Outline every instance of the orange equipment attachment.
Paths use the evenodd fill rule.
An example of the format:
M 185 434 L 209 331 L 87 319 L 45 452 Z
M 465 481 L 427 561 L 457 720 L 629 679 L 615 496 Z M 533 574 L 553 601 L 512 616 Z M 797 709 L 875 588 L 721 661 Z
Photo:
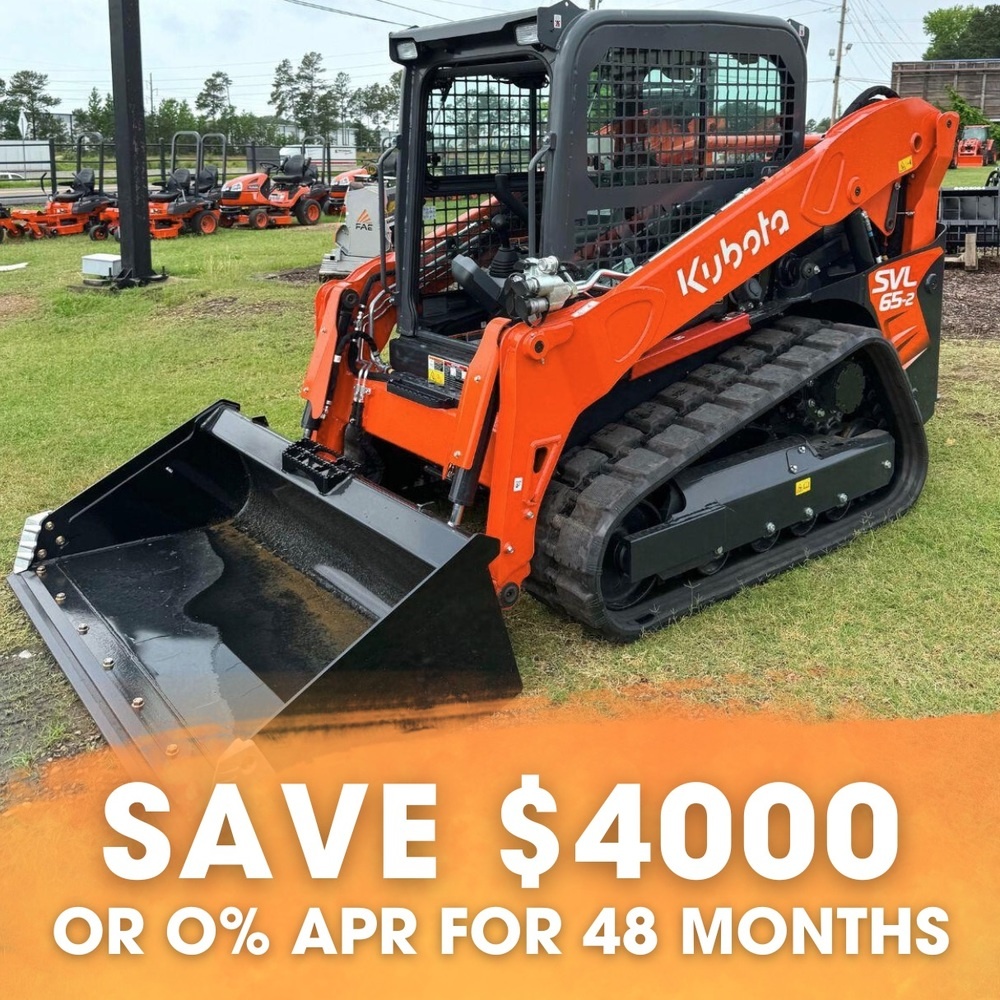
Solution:
M 609 640 L 630 641 L 896 518 L 916 502 L 928 470 L 925 424 L 937 395 L 943 249 L 936 222 L 938 189 L 953 150 L 957 116 L 878 87 L 861 95 L 824 136 L 805 136 L 806 29 L 774 18 L 714 13 L 582 11 L 565 1 L 554 7 L 400 32 L 389 43 L 403 70 L 401 141 L 379 163 L 379 204 L 385 205 L 384 161 L 397 155 L 391 254 L 384 220 L 374 220 L 384 253 L 315 295 L 315 345 L 303 384 L 302 438 L 292 443 L 220 402 L 68 504 L 27 524 L 13 586 L 64 666 L 116 739 L 150 737 L 155 765 L 168 727 L 193 730 L 181 752 L 215 754 L 193 731 L 209 721 L 228 738 L 246 739 L 336 716 L 346 725 L 368 724 L 403 705 L 416 717 L 517 689 L 516 664 L 499 612 L 528 593 Z

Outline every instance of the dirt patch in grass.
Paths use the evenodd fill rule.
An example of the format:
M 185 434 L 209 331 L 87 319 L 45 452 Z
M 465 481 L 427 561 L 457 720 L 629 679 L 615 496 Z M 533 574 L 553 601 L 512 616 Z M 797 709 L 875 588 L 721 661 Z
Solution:
M 264 276 L 266 280 L 275 280 L 295 284 L 319 284 L 319 265 L 292 269 L 285 271 L 269 273 Z
M 943 303 L 942 334 L 944 338 L 967 339 L 1000 340 L 1000 258 L 981 258 L 979 271 L 968 271 L 950 266 L 946 272 L 943 287 Z
M 37 304 L 33 297 L 21 294 L 7 293 L 9 294 L 0 294 L 0 320 L 20 318 L 30 314 Z
M 98 728 L 76 696 L 68 681 L 48 653 L 39 648 L 31 648 L 0 657 L 0 810 L 9 796 L 8 783 L 13 779 L 23 780 L 32 776 L 40 765 L 96 747 L 104 742 Z
M 174 314 L 204 319 L 217 318 L 230 319 L 282 314 L 288 310 L 288 304 L 280 301 L 264 302 L 248 301 L 235 296 L 222 296 L 218 297 L 198 299 L 173 310 Z

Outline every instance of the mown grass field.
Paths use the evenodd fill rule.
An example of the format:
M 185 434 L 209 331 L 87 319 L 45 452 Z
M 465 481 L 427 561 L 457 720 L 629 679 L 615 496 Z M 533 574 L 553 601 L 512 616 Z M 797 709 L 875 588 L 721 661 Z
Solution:
M 525 688 L 524 708 L 583 696 L 610 712 L 641 700 L 658 700 L 697 712 L 708 706 L 736 711 L 775 709 L 811 718 L 923 716 L 959 712 L 988 712 L 1000 709 L 1000 630 L 997 626 L 1000 552 L 1000 340 L 950 340 L 943 345 L 941 401 L 929 428 L 932 470 L 923 496 L 909 516 L 844 548 L 629 646 L 612 646 L 527 598 L 508 617 Z M 332 240 L 333 226 L 325 226 L 258 233 L 238 231 L 154 243 L 154 261 L 172 276 L 164 285 L 115 295 L 81 290 L 80 256 L 101 248 L 82 237 L 0 245 L 0 263 L 28 261 L 27 269 L 0 274 L 0 566 L 10 567 L 24 516 L 59 504 L 219 397 L 238 400 L 248 414 L 267 413 L 273 428 L 295 435 L 301 410 L 298 387 L 312 348 L 312 286 L 266 279 L 273 272 L 316 265 Z M 87 745 L 95 733 L 6 586 L 0 586 L 0 772 Z
M 984 185 L 989 174 L 996 169 L 996 165 L 982 167 L 968 167 L 949 169 L 942 184 L 943 188 L 970 187 L 976 187 Z

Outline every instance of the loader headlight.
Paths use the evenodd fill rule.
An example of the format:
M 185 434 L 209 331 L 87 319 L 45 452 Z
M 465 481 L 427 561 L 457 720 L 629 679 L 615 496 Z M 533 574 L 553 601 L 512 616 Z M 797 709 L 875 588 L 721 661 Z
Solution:
M 396 51 L 396 56 L 399 61 L 412 61 L 416 59 L 418 55 L 418 49 L 416 43 L 411 40 L 397 42 Z
M 533 21 L 517 25 L 515 29 L 516 42 L 521 45 L 534 45 L 539 43 L 538 26 L 537 21 Z

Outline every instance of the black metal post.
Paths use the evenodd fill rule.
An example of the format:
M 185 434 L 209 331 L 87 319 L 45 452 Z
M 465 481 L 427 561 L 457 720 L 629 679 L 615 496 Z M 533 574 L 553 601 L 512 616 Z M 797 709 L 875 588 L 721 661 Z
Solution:
M 152 269 L 148 206 L 148 184 L 146 159 L 140 31 L 139 0 L 109 0 L 109 12 L 113 93 L 115 117 L 115 142 L 122 259 L 122 272 L 117 282 L 119 286 L 142 285 L 156 277 Z
M 54 198 L 58 191 L 56 151 L 55 139 L 49 139 L 49 152 L 51 171 L 51 196 Z

